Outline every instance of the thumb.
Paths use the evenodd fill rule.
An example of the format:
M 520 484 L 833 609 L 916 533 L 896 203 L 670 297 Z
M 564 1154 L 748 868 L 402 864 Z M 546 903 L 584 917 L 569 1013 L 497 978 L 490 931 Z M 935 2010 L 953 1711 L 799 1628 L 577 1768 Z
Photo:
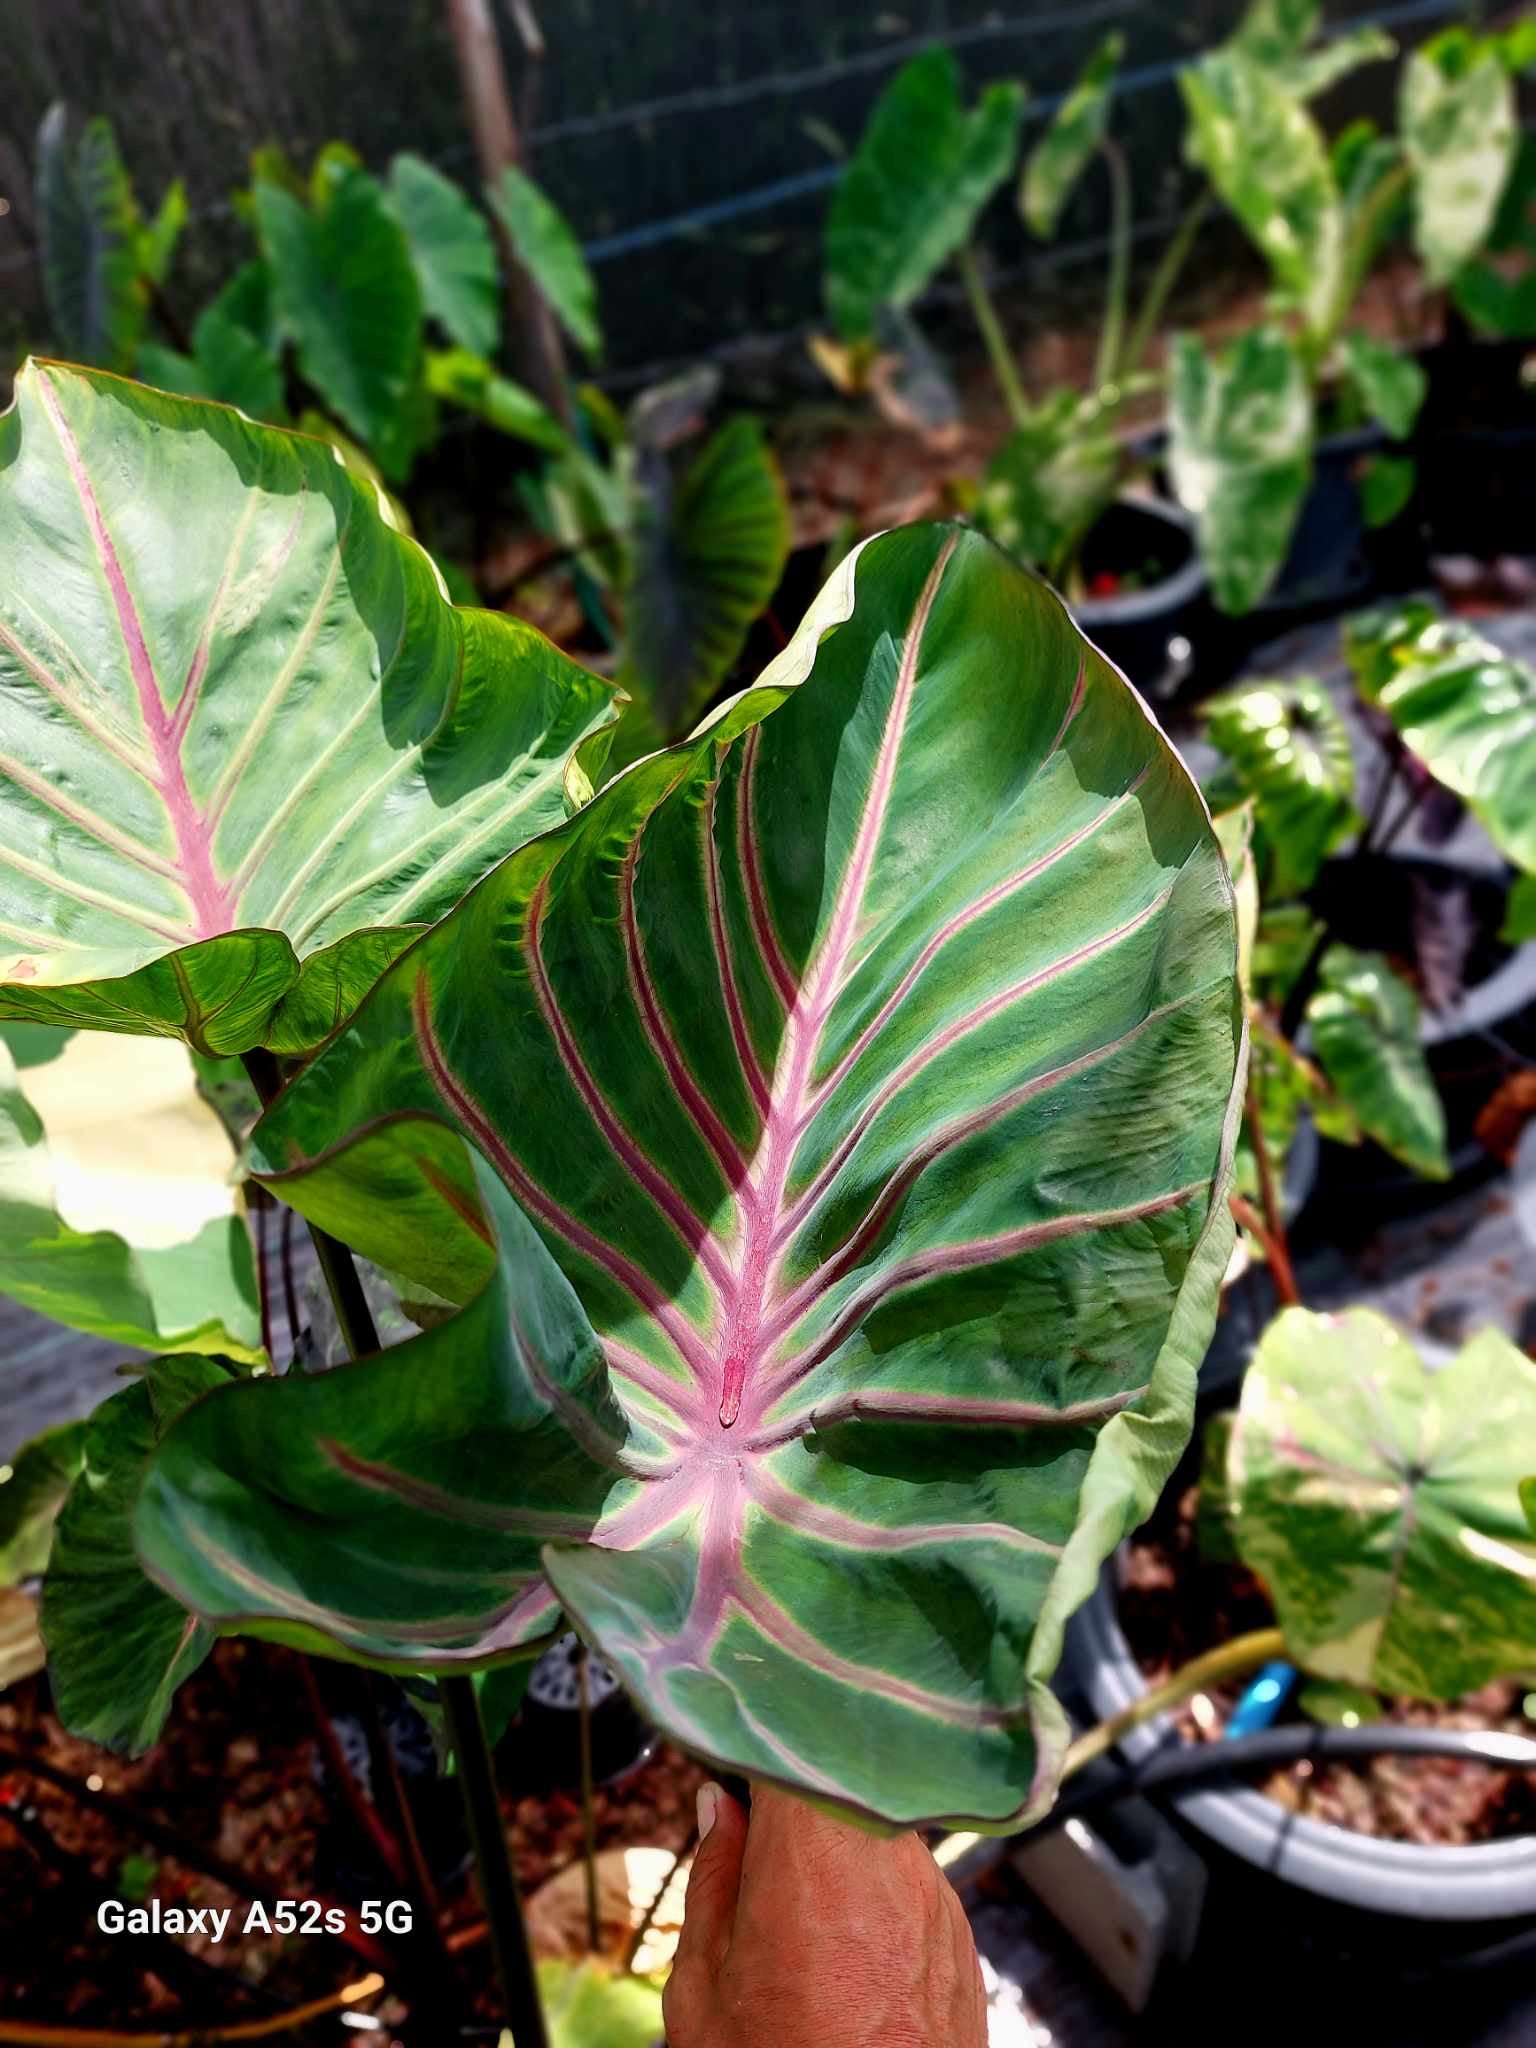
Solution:
M 717 1784 L 710 1782 L 699 1788 L 698 1801 L 700 1840 L 691 1869 L 686 1897 L 684 1922 L 676 1956 L 675 1973 L 702 1969 L 713 1975 L 728 1947 L 735 1915 L 748 1822 L 744 1810 Z

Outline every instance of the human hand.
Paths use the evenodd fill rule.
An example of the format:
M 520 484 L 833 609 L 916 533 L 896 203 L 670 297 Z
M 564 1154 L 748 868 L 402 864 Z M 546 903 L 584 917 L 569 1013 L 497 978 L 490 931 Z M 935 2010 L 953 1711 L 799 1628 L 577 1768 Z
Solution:
M 718 1786 L 706 1785 L 699 1794 L 701 1839 L 688 1884 L 684 1926 L 663 2002 L 669 2048 L 917 2048 L 987 2048 L 986 2003 L 974 1945 L 959 1899 L 915 1834 L 879 1839 L 771 1789 L 755 1790 L 750 1817 Z

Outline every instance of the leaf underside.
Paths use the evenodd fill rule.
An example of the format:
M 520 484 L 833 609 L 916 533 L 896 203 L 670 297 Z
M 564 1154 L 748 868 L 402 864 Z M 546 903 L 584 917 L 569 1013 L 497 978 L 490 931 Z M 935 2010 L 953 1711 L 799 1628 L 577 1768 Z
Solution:
M 0 1016 L 183 1037 L 203 1051 L 305 1050 L 324 1037 L 407 942 L 513 846 L 564 816 L 562 773 L 574 744 L 612 719 L 610 690 L 509 616 L 451 608 L 426 555 L 383 522 L 376 497 L 351 479 L 325 444 L 108 377 L 34 361 L 19 374 L 14 408 L 0 420 L 0 549 L 8 568 L 0 603 L 0 684 L 6 706 L 0 774 Z
M 1231 886 L 1197 792 L 1131 691 L 1079 636 L 1055 597 L 976 534 L 918 527 L 868 543 L 767 679 L 702 736 L 631 767 L 568 824 L 515 854 L 401 964 L 258 1130 L 258 1169 L 318 1222 L 466 1307 L 462 1318 L 352 1371 L 254 1386 L 206 1401 L 166 1443 L 138 1537 L 157 1574 L 203 1615 L 429 1668 L 493 1661 L 572 1614 L 658 1725 L 704 1756 L 895 1823 L 962 1813 L 999 1826 L 1045 1800 L 1065 1730 L 1047 1688 L 1065 1617 L 1177 1456 L 1231 1235 L 1224 1204 L 1241 1042 Z M 570 1478 L 563 1490 L 504 1434 L 558 1421 Z M 531 1256 L 502 1188 L 520 1203 L 549 1259 Z M 487 1164 L 470 1179 L 464 1138 Z

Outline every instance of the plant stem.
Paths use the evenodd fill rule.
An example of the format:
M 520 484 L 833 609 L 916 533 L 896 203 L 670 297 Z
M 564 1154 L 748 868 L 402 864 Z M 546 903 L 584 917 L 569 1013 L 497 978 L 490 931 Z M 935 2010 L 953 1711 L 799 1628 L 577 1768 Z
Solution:
M 1229 1197 L 1229 1206 L 1236 1222 L 1258 1240 L 1264 1251 L 1275 1281 L 1277 1294 L 1285 1305 L 1300 1305 L 1287 1254 L 1267 1230 L 1262 1217 L 1244 1197 L 1234 1194 Z
M 307 1704 L 321 1751 L 360 1838 L 369 1845 L 382 1869 L 395 1884 L 403 1883 L 405 1866 L 399 1845 L 385 1826 L 373 1802 L 364 1793 L 343 1752 L 311 1660 L 300 1653 L 297 1658 Z
M 960 251 L 958 265 L 973 316 L 983 339 L 993 371 L 1015 427 L 1027 425 L 1030 413 L 1029 403 L 992 298 L 989 293 L 973 246 L 967 243 Z
M 1256 1089 L 1250 1069 L 1247 1087 L 1245 1111 L 1256 1164 L 1265 1233 L 1265 1241 L 1277 1295 L 1285 1306 L 1300 1306 L 1301 1301 L 1290 1256 L 1282 1204 L 1277 1188 L 1260 1115 Z
M 1210 192 L 1202 191 L 1190 208 L 1180 226 L 1166 247 L 1150 282 L 1134 327 L 1116 370 L 1122 383 L 1139 368 L 1160 325 L 1166 303 L 1191 252 L 1212 205 Z
M 1277 1627 L 1247 1632 L 1190 1661 L 1125 1707 L 1079 1737 L 1068 1750 L 1060 1781 L 1064 1782 L 1119 1743 L 1126 1734 L 1198 1692 L 1286 1656 L 1285 1637 Z
M 597 1955 L 601 1945 L 601 1923 L 596 1854 L 589 1657 L 585 1644 L 579 1644 L 576 1656 L 579 1692 L 580 1789 L 582 1805 L 586 1915 L 589 1954 Z
M 1115 142 L 1105 137 L 1100 146 L 1110 175 L 1111 215 L 1109 259 L 1104 310 L 1094 379 L 1100 391 L 1117 380 L 1124 331 L 1131 247 L 1131 219 L 1132 205 L 1129 178 L 1124 153 Z
M 514 2048 L 548 2048 L 548 2041 L 488 1744 L 472 1679 L 460 1676 L 438 1680 L 459 1771 L 479 1880 Z
M 457 1761 L 476 1865 L 514 2048 L 549 2048 L 487 1740 L 472 1680 L 466 1676 L 437 1678 Z M 377 1330 L 350 1249 L 311 1223 L 308 1228 L 345 1344 L 354 1358 L 379 1350 Z M 265 1104 L 276 1091 L 276 1062 L 269 1053 L 245 1054 L 245 1067 Z

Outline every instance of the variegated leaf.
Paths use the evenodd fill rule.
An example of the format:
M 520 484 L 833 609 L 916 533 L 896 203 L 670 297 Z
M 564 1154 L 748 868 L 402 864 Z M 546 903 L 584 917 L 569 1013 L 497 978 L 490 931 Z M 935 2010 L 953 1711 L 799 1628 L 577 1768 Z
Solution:
M 521 850 L 395 967 L 347 1028 L 266 1115 L 255 1141 L 261 1174 L 329 1229 L 454 1300 L 486 1282 L 486 1223 L 461 1140 L 468 1139 L 529 1216 L 600 1339 L 623 1427 L 571 1407 L 571 1387 L 595 1387 L 569 1326 L 558 1349 L 513 1338 L 522 1376 L 502 1373 L 482 1291 L 462 1319 L 369 1366 L 214 1396 L 167 1440 L 139 1538 L 161 1577 L 220 1625 L 314 1630 L 358 1653 L 433 1666 L 496 1658 L 564 1607 L 669 1735 L 710 1758 L 898 1823 L 959 1814 L 1002 1825 L 1046 1798 L 1065 1729 L 1047 1686 L 1064 1622 L 1115 1541 L 1145 1512 L 1180 1445 L 1231 1237 L 1225 1202 L 1242 1048 L 1231 884 L 1198 793 L 1146 711 L 1045 588 L 974 533 L 918 527 L 867 544 L 759 687 L 694 739 L 629 768 L 568 824 Z M 607 1498 L 551 1490 L 542 1438 L 521 1455 L 490 1410 L 532 1372 L 610 1473 Z M 499 1284 L 513 1312 L 554 1285 L 526 1248 Z M 544 1525 L 546 1590 L 532 1582 L 534 1538 L 555 1509 L 593 1521 L 590 1536 Z

